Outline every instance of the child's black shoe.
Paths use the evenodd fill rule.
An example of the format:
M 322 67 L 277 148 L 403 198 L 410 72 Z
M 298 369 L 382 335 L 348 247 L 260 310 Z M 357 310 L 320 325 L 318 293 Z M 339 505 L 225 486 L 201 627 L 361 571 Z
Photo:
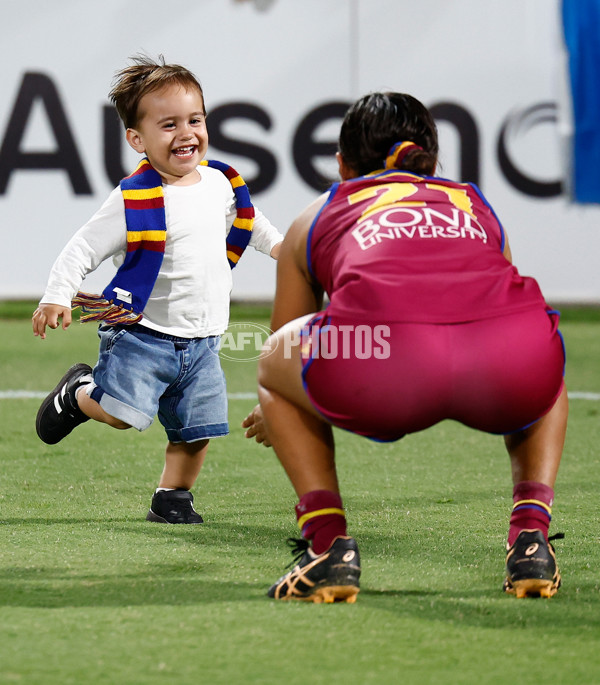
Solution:
M 48 444 L 56 444 L 69 434 L 75 427 L 90 419 L 79 408 L 76 399 L 76 392 L 82 385 L 86 385 L 92 381 L 92 370 L 90 366 L 80 362 L 69 369 L 52 392 L 45 398 L 38 412 L 36 419 L 36 431 L 41 440 Z
M 145 519 L 154 522 L 173 524 L 199 524 L 203 523 L 203 518 L 195 510 L 193 506 L 193 497 L 192 493 L 184 489 L 158 491 L 153 495 L 151 507 Z

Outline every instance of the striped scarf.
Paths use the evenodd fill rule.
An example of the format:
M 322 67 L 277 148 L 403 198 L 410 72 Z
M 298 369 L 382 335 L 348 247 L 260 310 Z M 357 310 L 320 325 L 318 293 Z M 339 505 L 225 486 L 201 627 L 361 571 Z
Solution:
M 236 215 L 227 238 L 226 246 L 227 256 L 231 269 L 235 267 L 248 244 L 251 236 L 255 214 L 248 189 L 243 179 L 234 168 L 216 160 L 204 160 L 199 163 L 204 166 L 208 166 L 219 170 L 227 177 L 233 189 L 236 201 Z
M 108 324 L 134 324 L 142 319 L 144 309 L 154 286 L 163 260 L 167 232 L 162 178 L 145 157 L 133 173 L 121 181 L 120 185 L 125 207 L 127 249 L 125 259 L 112 280 L 100 295 L 78 292 L 72 302 L 72 308 L 81 307 L 81 322 L 102 321 Z M 247 187 L 241 176 L 231 167 L 215 160 L 203 160 L 200 164 L 220 170 L 231 183 L 236 201 L 236 215 L 226 241 L 226 253 L 231 269 L 235 267 L 250 240 L 254 221 L 254 210 Z

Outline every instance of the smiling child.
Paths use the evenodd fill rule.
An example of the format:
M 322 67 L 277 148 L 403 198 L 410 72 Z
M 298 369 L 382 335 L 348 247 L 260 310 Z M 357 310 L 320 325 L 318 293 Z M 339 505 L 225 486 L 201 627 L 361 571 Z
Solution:
M 32 318 L 34 335 L 45 339 L 46 327 L 66 329 L 71 324 L 71 306 L 82 306 L 82 320 L 99 321 L 100 355 L 94 370 L 86 364 L 73 364 L 42 404 L 35 423 L 40 440 L 55 445 L 79 425 L 90 418 L 118 429 L 133 427 L 141 431 L 149 427 L 157 414 L 168 438 L 164 469 L 146 519 L 166 523 L 202 523 L 202 517 L 194 510 L 191 489 L 199 473 L 211 439 L 228 434 L 226 386 L 218 354 L 220 336 L 228 326 L 232 270 L 247 245 L 276 259 L 283 237 L 251 203 L 246 186 L 235 170 L 220 162 L 204 160 L 209 145 L 202 85 L 188 69 L 140 56 L 118 73 L 110 96 L 124 124 L 129 145 L 143 157 L 137 169 L 114 189 L 102 207 L 68 242 L 53 265 L 45 292 Z M 119 270 L 100 296 L 78 292 L 84 277 L 111 256 Z

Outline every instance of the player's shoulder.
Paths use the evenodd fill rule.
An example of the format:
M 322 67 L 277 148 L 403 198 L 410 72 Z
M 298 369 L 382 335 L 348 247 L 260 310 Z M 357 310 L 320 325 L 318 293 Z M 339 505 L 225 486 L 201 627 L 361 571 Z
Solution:
M 311 228 L 316 219 L 332 198 L 332 192 L 331 190 L 314 199 L 298 216 L 292 225 L 291 229 L 294 228 L 298 233 L 307 232 Z

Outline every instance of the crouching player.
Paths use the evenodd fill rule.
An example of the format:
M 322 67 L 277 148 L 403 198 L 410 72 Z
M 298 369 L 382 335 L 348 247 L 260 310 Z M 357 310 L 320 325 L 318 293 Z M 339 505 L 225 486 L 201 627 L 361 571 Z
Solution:
M 557 314 L 549 309 L 534 279 L 521 276 L 513 265 L 506 235 L 493 210 L 475 186 L 435 177 L 438 153 L 437 130 L 429 111 L 413 97 L 398 93 L 373 93 L 358 100 L 349 110 L 341 127 L 338 158 L 341 180 L 300 215 L 287 233 L 281 251 L 272 323 L 274 332 L 259 363 L 259 405 L 244 422 L 247 436 L 272 445 L 297 494 L 296 516 L 303 538 L 297 542 L 298 564 L 268 590 L 273 599 L 353 602 L 359 590 L 360 561 L 357 543 L 348 534 L 336 470 L 332 425 L 381 441 L 392 441 L 450 418 L 478 430 L 503 435 L 511 463 L 514 504 L 509 524 L 504 591 L 519 596 L 554 596 L 561 582 L 549 531 L 556 479 L 565 438 L 568 404 L 563 378 L 564 352 Z M 322 351 L 335 330 L 358 336 L 383 325 L 389 329 L 388 345 L 373 347 L 368 355 L 360 339 L 351 340 L 345 354 Z M 321 312 L 323 291 L 329 294 L 330 304 Z M 302 345 L 288 344 L 301 337 Z

